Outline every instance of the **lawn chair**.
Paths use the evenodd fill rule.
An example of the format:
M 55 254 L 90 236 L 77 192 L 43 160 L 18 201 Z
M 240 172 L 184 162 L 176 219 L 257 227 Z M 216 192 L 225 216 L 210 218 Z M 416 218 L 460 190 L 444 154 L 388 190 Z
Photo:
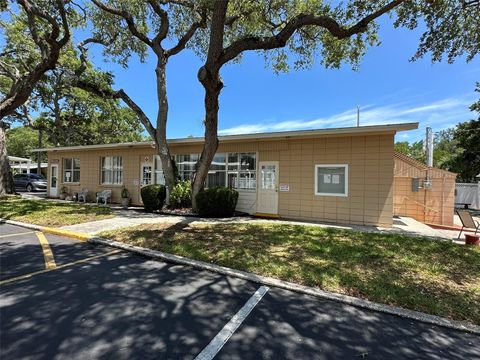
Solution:
M 87 188 L 83 188 L 78 194 L 78 202 L 81 202 L 83 198 L 83 202 L 86 203 L 88 194 L 88 190 Z
M 102 191 L 97 193 L 96 196 L 96 202 L 98 205 L 99 201 L 103 201 L 106 206 L 108 201 L 110 198 L 110 203 L 111 201 L 112 190 L 104 190 Z
M 460 239 L 461 234 L 465 228 L 471 229 L 475 229 L 475 235 L 480 229 L 480 224 L 478 221 L 474 220 L 470 213 L 471 212 L 469 212 L 465 210 L 458 210 L 456 211 L 462 223 L 462 228 L 459 234 L 458 239 Z

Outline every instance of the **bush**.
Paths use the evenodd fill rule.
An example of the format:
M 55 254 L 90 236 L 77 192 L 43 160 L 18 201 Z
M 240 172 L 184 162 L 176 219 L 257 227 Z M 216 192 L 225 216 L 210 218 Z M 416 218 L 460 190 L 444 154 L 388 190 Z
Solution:
M 154 210 L 158 210 L 162 209 L 165 201 L 166 195 L 166 190 L 164 185 L 151 184 L 141 188 L 141 196 L 144 206 L 145 210 L 148 212 L 153 212 Z
M 196 197 L 198 214 L 203 217 L 229 217 L 233 216 L 239 195 L 237 191 L 226 187 L 215 187 L 206 189 L 198 194 Z
M 192 202 L 192 193 L 191 182 L 187 180 L 188 181 L 179 181 L 173 188 L 169 195 L 170 196 L 169 201 L 169 208 L 181 208 L 190 207 Z

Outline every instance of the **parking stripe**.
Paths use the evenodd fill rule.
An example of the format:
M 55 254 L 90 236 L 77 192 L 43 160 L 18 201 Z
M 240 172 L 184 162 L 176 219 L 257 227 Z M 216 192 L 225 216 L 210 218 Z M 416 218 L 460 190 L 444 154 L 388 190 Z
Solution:
M 24 235 L 35 233 L 32 231 L 28 231 L 30 232 L 15 233 L 13 234 L 1 235 L 0 238 L 10 237 Z
M 248 316 L 253 309 L 260 301 L 270 288 L 262 285 L 251 297 L 245 304 L 231 319 L 203 350 L 194 360 L 212 360 Z
M 46 269 L 53 269 L 57 266 L 56 265 L 53 254 L 49 245 L 48 241 L 45 236 L 42 232 L 36 232 L 36 234 L 42 248 L 43 253 L 45 262 L 45 265 Z
M 114 250 L 109 252 L 79 260 L 69 263 L 60 265 L 53 268 L 38 271 L 23 275 L 8 279 L 0 281 L 0 285 L 4 285 L 13 282 L 29 278 L 40 274 L 47 273 L 53 271 L 58 270 L 78 264 L 87 262 L 103 257 L 116 254 L 117 253 L 122 252 L 122 250 Z

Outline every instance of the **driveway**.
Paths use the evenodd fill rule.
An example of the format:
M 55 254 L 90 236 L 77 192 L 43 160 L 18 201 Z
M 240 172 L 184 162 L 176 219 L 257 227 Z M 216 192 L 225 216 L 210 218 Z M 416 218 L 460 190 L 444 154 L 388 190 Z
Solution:
M 0 224 L 1 266 L 0 297 L 0 353 L 4 359 L 195 359 L 267 359 L 404 359 L 467 359 L 480 358 L 480 340 L 478 336 L 298 294 L 188 267 L 164 263 L 106 247 L 96 246 L 62 237 L 38 233 L 15 226 Z

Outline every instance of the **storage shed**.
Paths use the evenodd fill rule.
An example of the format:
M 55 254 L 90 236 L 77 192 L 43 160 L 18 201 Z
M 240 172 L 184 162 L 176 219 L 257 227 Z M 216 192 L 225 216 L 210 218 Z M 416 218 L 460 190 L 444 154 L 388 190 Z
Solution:
M 393 199 L 394 207 L 393 211 L 395 215 L 411 217 L 424 223 L 438 224 L 452 226 L 454 217 L 455 185 L 456 174 L 442 169 L 428 166 L 408 156 L 398 152 L 394 152 L 394 186 Z

